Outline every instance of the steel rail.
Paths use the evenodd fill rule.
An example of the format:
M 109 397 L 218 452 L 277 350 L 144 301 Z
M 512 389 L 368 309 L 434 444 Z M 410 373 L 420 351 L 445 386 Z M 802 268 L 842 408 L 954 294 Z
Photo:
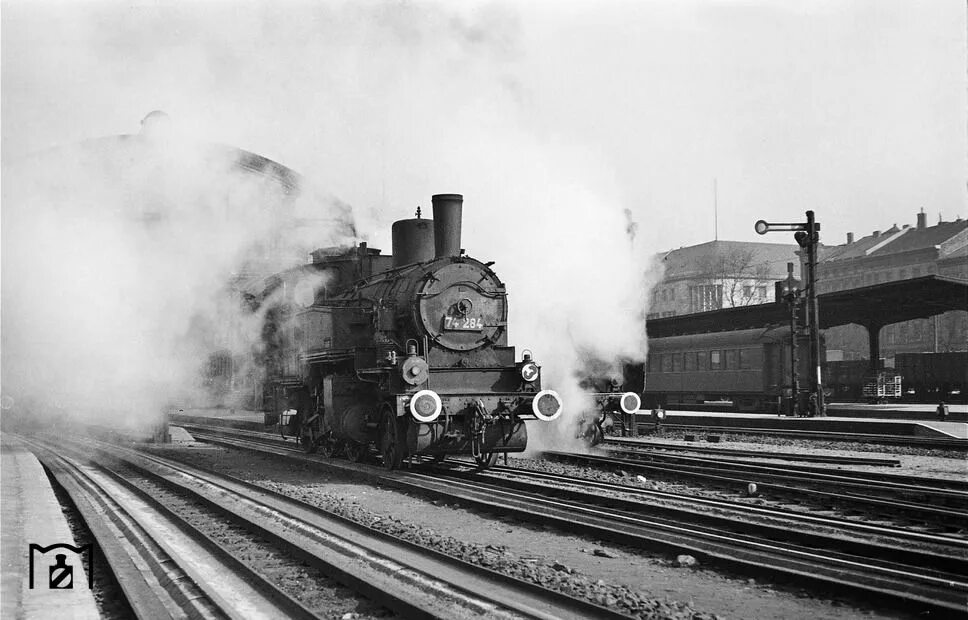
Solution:
M 810 480 L 795 476 L 772 475 L 768 473 L 732 472 L 721 472 L 715 467 L 648 463 L 636 460 L 613 459 L 588 455 L 561 453 L 561 456 L 547 455 L 560 460 L 584 463 L 594 463 L 611 468 L 644 472 L 656 477 L 686 478 L 713 485 L 724 485 L 742 492 L 748 490 L 750 483 L 754 483 L 759 496 L 770 493 L 783 497 L 797 498 L 813 503 L 822 500 L 872 508 L 885 515 L 905 514 L 916 520 L 928 519 L 944 527 L 954 523 L 964 523 L 968 518 L 968 512 L 960 509 L 902 500 L 895 496 L 885 495 L 885 490 L 872 486 L 861 486 L 861 490 L 874 490 L 878 495 L 849 492 L 836 492 L 823 490 L 823 486 L 845 487 L 824 481 Z M 928 490 L 921 493 L 922 498 L 932 491 Z M 858 485 L 846 486 L 854 490 Z
M 903 489 L 911 487 L 918 491 L 928 488 L 968 499 L 968 482 L 961 479 L 932 478 L 874 471 L 869 471 L 789 464 L 770 464 L 754 461 L 745 461 L 740 459 L 710 458 L 699 456 L 691 456 L 667 454 L 659 454 L 645 450 L 619 450 L 605 450 L 609 454 L 630 456 L 638 459 L 701 464 L 712 463 L 737 469 L 748 468 L 752 470 L 766 470 L 780 472 L 842 478 L 846 481 L 866 483 L 874 482 L 881 486 L 885 483 L 894 488 Z
M 430 617 L 449 618 L 475 611 L 480 615 L 535 618 L 623 618 L 627 616 L 588 601 L 505 575 L 399 538 L 254 484 L 131 449 L 112 446 L 110 452 L 130 465 L 194 495 L 214 508 L 226 511 L 236 495 L 245 505 L 246 527 L 252 527 L 251 513 L 273 521 L 273 528 L 259 528 L 261 534 L 302 550 L 307 559 L 325 563 L 327 572 L 384 605 L 409 617 Z M 391 600 L 395 595 L 387 591 L 396 580 L 402 581 L 405 587 L 396 586 L 401 600 Z M 422 593 L 435 595 L 429 604 L 419 603 L 416 599 Z M 320 552 L 311 552 L 321 542 L 325 548 Z M 342 557 L 334 560 L 333 551 Z
M 763 479 L 784 480 L 800 483 L 814 483 L 873 492 L 914 495 L 920 498 L 929 496 L 940 501 L 947 501 L 960 506 L 968 505 L 968 490 L 964 490 L 964 481 L 933 478 L 897 477 L 893 480 L 885 474 L 814 468 L 794 468 L 784 465 L 771 466 L 760 463 L 746 463 L 738 461 L 649 453 L 611 452 L 623 456 L 598 455 L 551 451 L 545 451 L 544 455 L 559 458 L 572 458 L 616 466 L 630 466 L 638 464 L 655 463 L 665 466 L 674 466 L 685 471 L 690 468 L 698 472 L 714 469 L 717 473 L 741 474 L 749 476 L 759 476 Z
M 373 476 L 380 482 L 409 490 L 464 503 L 495 513 L 510 515 L 523 520 L 551 523 L 565 530 L 622 544 L 682 553 L 689 553 L 750 573 L 783 574 L 818 584 L 877 594 L 910 604 L 947 611 L 962 610 L 968 585 L 959 574 L 944 573 L 930 568 L 903 566 L 876 560 L 872 561 L 826 550 L 820 552 L 807 548 L 731 533 L 719 532 L 625 514 L 613 510 L 584 506 L 487 485 L 448 478 L 442 479 L 418 472 L 402 472 Z M 298 460 L 332 466 L 324 460 L 303 455 L 285 447 L 268 446 L 261 442 L 244 440 L 237 442 L 223 437 L 215 439 L 221 444 L 279 454 Z
M 959 575 L 947 574 L 905 566 L 892 567 L 823 550 L 817 551 L 732 533 L 713 532 L 689 525 L 674 524 L 603 509 L 577 505 L 520 492 L 512 492 L 490 485 L 429 477 L 419 480 L 411 473 L 406 479 L 398 480 L 398 484 L 452 501 L 456 500 L 496 513 L 510 515 L 533 522 L 552 523 L 566 530 L 623 544 L 691 554 L 736 567 L 746 572 L 764 572 L 784 574 L 803 580 L 888 596 L 898 600 L 938 609 L 963 611 L 968 585 Z
M 820 500 L 872 507 L 889 515 L 906 514 L 915 520 L 932 519 L 944 528 L 950 523 L 962 523 L 968 520 L 968 512 L 926 505 L 922 503 L 906 502 L 896 498 L 887 499 L 849 493 L 836 493 L 810 488 L 802 488 L 764 482 L 756 480 L 759 494 L 774 493 L 781 496 L 804 497 L 813 502 Z M 638 469 L 667 475 L 671 473 L 683 474 L 696 479 L 731 486 L 740 491 L 745 491 L 752 480 L 748 478 L 735 478 L 716 473 L 677 470 L 670 472 L 669 468 L 635 462 L 632 466 L 621 465 L 627 469 Z M 291 443 L 264 432 L 197 425 L 182 425 L 188 428 L 196 429 L 222 437 L 239 438 L 240 435 L 251 437 L 256 441 L 289 450 L 300 451 Z M 575 459 L 581 459 L 585 455 L 575 455 Z M 845 519 L 844 523 L 854 523 Z M 211 434 L 207 437 L 214 439 Z
M 458 471 L 437 469 L 435 473 L 482 481 L 538 494 L 551 494 L 584 504 L 611 506 L 628 512 L 650 512 L 693 522 L 706 521 L 721 528 L 731 525 L 745 531 L 756 530 L 761 537 L 794 542 L 808 542 L 814 546 L 825 541 L 825 547 L 840 550 L 856 549 L 855 554 L 861 552 L 893 561 L 903 557 L 906 562 L 941 568 L 949 572 L 968 572 L 968 539 L 950 536 L 914 532 L 910 530 L 809 514 L 783 509 L 762 507 L 715 499 L 690 496 L 568 476 L 494 465 L 485 472 L 475 471 L 470 464 L 460 463 L 464 468 Z M 890 546 L 864 541 L 858 543 L 848 538 L 811 533 L 799 529 L 803 524 L 869 538 L 901 540 L 945 549 L 944 553 Z M 598 489 L 607 495 L 539 484 L 536 480 Z M 629 495 L 639 499 L 631 500 L 615 497 L 616 493 Z M 736 515 L 743 519 L 756 518 L 763 522 L 737 521 Z M 663 505 L 658 502 L 679 504 L 685 508 Z M 499 476 L 499 474 L 516 476 L 514 480 Z M 723 516 L 730 512 L 735 516 Z
M 720 533 L 730 532 L 779 543 L 790 543 L 812 551 L 823 549 L 842 558 L 855 559 L 859 557 L 889 567 L 905 564 L 940 578 L 952 574 L 959 575 L 968 573 L 968 540 L 924 535 L 917 542 L 932 545 L 936 550 L 891 546 L 875 540 L 852 539 L 826 533 L 799 529 L 805 525 L 827 528 L 842 525 L 837 521 L 794 513 L 765 510 L 713 500 L 696 502 L 690 507 L 664 506 L 534 483 L 526 480 L 512 480 L 495 475 L 513 469 L 506 468 L 493 472 L 475 472 L 472 465 L 462 463 L 464 470 L 456 472 L 437 469 L 418 473 L 423 476 L 455 478 L 484 487 L 519 491 L 532 497 L 547 498 L 551 496 L 564 500 L 565 505 L 595 509 L 613 508 L 616 515 L 652 519 L 672 525 L 690 524 L 709 532 Z M 900 532 L 902 537 L 912 542 L 918 537 L 912 538 L 893 528 L 868 526 L 853 532 L 882 537 L 891 537 Z M 724 508 L 734 516 L 698 512 L 694 507 Z M 558 484 L 574 481 L 585 482 L 579 479 L 549 475 L 547 479 Z M 623 492 L 633 487 L 603 484 L 603 490 Z M 775 521 L 750 521 L 749 516 L 774 517 Z M 690 504 L 691 498 L 680 498 L 680 504 Z M 522 476 L 527 473 L 519 470 L 510 472 Z
M 873 507 L 889 515 L 908 514 L 914 520 L 933 519 L 945 528 L 949 523 L 962 523 L 968 521 L 968 512 L 926 505 L 922 503 L 905 502 L 896 498 L 887 499 L 848 493 L 836 493 L 810 488 L 793 487 L 756 480 L 759 494 L 774 493 L 781 496 L 804 497 L 813 502 L 821 500 Z M 686 475 L 700 480 L 729 485 L 740 491 L 745 491 L 751 482 L 751 478 L 735 478 L 716 473 L 675 470 L 670 471 L 668 467 L 664 467 L 635 462 L 630 466 L 622 464 L 626 469 L 635 469 L 667 475 L 671 473 Z M 215 436 L 235 438 L 237 442 L 240 435 L 251 437 L 261 445 L 266 444 L 299 452 L 292 444 L 260 432 L 254 431 L 186 425 L 215 435 L 206 435 L 211 440 L 218 440 Z M 574 459 L 581 460 L 586 455 L 571 455 Z M 802 512 L 788 511 L 802 516 Z M 855 523 L 844 519 L 844 524 Z
M 128 485 L 111 484 L 119 478 L 97 464 L 82 465 L 77 461 L 86 455 L 64 456 L 64 445 L 58 444 L 59 452 L 55 452 L 49 443 L 25 439 L 72 498 L 98 542 L 131 606 L 138 617 L 153 620 L 166 617 L 227 618 L 242 620 L 258 618 L 317 618 L 310 610 L 256 573 L 221 546 L 193 527 L 149 495 L 133 492 Z M 224 567 L 226 571 L 211 572 L 214 566 Z

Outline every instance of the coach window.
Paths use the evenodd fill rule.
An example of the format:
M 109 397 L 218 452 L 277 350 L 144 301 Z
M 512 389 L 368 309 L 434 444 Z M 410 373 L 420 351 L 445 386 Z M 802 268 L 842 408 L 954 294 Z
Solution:
M 756 349 L 748 349 L 741 352 L 741 368 L 754 369 L 759 369 L 763 368 L 764 357 L 762 348 L 758 348 Z
M 662 354 L 660 360 L 661 358 L 661 372 L 672 372 L 672 363 L 673 365 L 672 355 L 668 354 Z
M 697 353 L 698 370 L 703 371 L 707 371 L 709 368 L 709 351 L 701 351 Z
M 673 372 L 681 372 L 683 369 L 683 353 L 674 353 L 673 356 Z
M 697 368 L 697 359 L 698 353 L 690 351 L 685 353 L 684 364 L 684 371 L 695 371 Z
M 725 368 L 728 370 L 736 370 L 739 368 L 738 357 L 738 350 L 732 349 L 734 350 L 725 350 Z
M 739 370 L 748 370 L 752 368 L 752 363 L 751 356 L 752 350 L 742 349 L 738 351 L 739 357 Z
M 718 370 L 722 369 L 722 355 L 720 350 L 715 350 L 710 352 L 710 370 Z

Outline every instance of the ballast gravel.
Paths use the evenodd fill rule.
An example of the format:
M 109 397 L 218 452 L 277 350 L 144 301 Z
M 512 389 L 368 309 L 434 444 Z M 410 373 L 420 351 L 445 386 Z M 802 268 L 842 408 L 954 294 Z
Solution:
M 309 465 L 239 450 L 207 447 L 203 449 L 161 450 L 176 458 L 260 484 L 388 532 L 401 533 L 414 542 L 514 575 L 566 591 L 640 618 L 746 618 L 808 618 L 818 620 L 866 620 L 872 618 L 908 618 L 912 615 L 887 610 L 875 603 L 876 611 L 859 603 L 800 589 L 795 582 L 783 585 L 726 575 L 692 558 L 667 557 L 600 541 L 592 537 L 564 533 L 535 521 L 496 516 L 380 486 L 366 477 L 334 472 L 323 465 Z
M 191 452 L 181 451 L 165 455 L 247 480 L 380 531 L 483 567 L 605 606 L 634 618 L 654 620 L 721 620 L 723 616 L 698 610 L 686 603 L 646 596 L 626 586 L 588 577 L 579 570 L 556 560 L 536 557 L 521 558 L 506 545 L 482 544 L 461 540 L 441 533 L 429 524 L 416 524 L 368 509 L 341 494 L 323 490 L 316 484 L 295 484 L 285 479 L 294 471 L 305 471 L 304 467 L 269 461 L 265 457 L 240 454 L 228 449 L 224 454 L 220 451 Z M 246 457 L 253 462 L 247 465 Z

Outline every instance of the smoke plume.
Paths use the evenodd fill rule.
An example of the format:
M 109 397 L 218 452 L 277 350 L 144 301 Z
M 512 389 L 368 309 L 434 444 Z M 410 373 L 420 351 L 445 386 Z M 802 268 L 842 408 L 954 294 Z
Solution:
M 470 255 L 491 261 L 509 289 L 511 344 L 533 350 L 548 386 L 562 393 L 567 418 L 555 426 L 565 440 L 574 435 L 574 421 L 590 405 L 579 384 L 588 373 L 619 376 L 622 361 L 643 361 L 650 250 L 627 210 L 643 211 L 618 185 L 608 163 L 569 136 L 569 128 L 545 124 L 523 67 L 541 53 L 527 16 L 499 4 L 293 3 L 143 3 L 128 11 L 113 3 L 28 3 L 4 7 L 4 95 L 3 350 L 4 391 L 93 408 L 109 403 L 125 410 L 159 410 L 167 402 L 191 400 L 184 388 L 194 385 L 234 306 L 222 293 L 248 262 L 277 250 L 296 265 L 310 248 L 365 241 L 388 250 L 391 221 L 409 216 L 435 192 L 465 194 L 464 245 Z M 132 120 L 156 107 L 167 111 L 183 136 L 158 151 L 121 150 L 121 161 L 107 161 L 87 147 L 64 147 L 57 162 L 11 164 L 17 146 L 57 128 L 61 143 L 130 131 Z M 198 144 L 232 143 L 301 172 L 300 192 L 291 196 L 270 176 L 239 170 L 236 160 Z

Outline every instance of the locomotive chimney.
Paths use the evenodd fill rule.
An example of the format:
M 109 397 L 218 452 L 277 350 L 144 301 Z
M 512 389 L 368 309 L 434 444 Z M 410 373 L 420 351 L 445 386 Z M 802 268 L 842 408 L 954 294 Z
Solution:
M 463 196 L 459 194 L 440 194 L 432 196 L 434 228 L 435 257 L 460 256 L 462 208 Z

